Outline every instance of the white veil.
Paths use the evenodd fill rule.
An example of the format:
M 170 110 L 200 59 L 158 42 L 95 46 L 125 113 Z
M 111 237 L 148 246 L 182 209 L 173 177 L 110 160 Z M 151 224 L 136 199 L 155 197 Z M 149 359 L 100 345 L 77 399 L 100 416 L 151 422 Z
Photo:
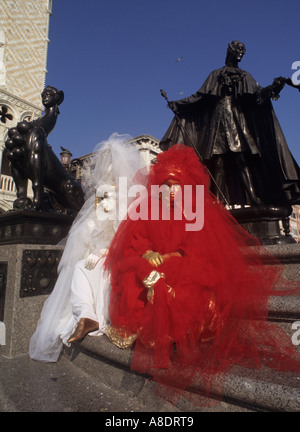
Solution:
M 96 219 L 95 208 L 95 190 L 102 185 L 117 186 L 117 208 L 127 207 L 127 192 L 137 171 L 141 167 L 139 151 L 136 146 L 129 142 L 131 137 L 127 135 L 119 135 L 115 132 L 108 140 L 101 143 L 96 147 L 89 163 L 89 167 L 83 170 L 82 182 L 85 190 L 86 201 L 76 217 L 64 242 L 64 251 L 58 267 L 58 279 L 52 292 L 45 302 L 36 330 L 30 341 L 29 352 L 31 359 L 48 362 L 56 362 L 63 346 L 61 336 L 73 323 L 73 315 L 71 301 L 71 282 L 75 264 L 87 256 L 90 250 L 100 250 L 108 247 L 120 222 L 120 216 L 125 213 L 121 211 L 116 211 L 116 218 L 103 220 L 100 224 Z M 118 190 L 119 177 L 127 178 L 127 189 Z

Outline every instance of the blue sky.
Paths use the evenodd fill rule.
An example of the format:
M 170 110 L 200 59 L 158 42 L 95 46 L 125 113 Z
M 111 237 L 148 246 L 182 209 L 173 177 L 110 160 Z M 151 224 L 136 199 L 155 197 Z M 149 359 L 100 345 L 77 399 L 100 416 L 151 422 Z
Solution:
M 160 89 L 164 89 L 171 101 L 186 97 L 197 91 L 211 71 L 224 65 L 227 44 L 233 40 L 239 40 L 245 43 L 247 51 L 239 67 L 249 72 L 263 86 L 270 85 L 276 76 L 292 77 L 292 63 L 300 60 L 300 33 L 299 28 L 300 0 L 290 0 L 114 0 L 54 0 L 50 26 L 46 84 L 54 86 L 64 91 L 65 97 L 56 127 L 48 139 L 57 155 L 61 152 L 60 146 L 66 147 L 77 157 L 90 153 L 97 143 L 106 139 L 114 132 L 136 136 L 148 134 L 158 139 L 162 138 L 173 116 L 160 94 Z M 300 165 L 300 93 L 295 89 L 285 86 L 278 101 L 272 102 L 291 151 Z

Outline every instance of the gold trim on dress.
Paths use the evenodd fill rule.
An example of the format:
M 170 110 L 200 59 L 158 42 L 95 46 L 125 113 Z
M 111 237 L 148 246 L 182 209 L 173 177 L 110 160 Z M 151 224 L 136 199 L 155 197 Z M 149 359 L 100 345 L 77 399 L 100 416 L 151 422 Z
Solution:
M 121 329 L 111 326 L 107 326 L 105 333 L 109 340 L 115 345 L 119 348 L 122 349 L 130 348 L 134 343 L 137 337 L 137 334 L 131 334 L 124 330 L 125 329 Z
M 158 271 L 154 270 L 142 281 L 142 282 L 146 289 L 147 288 L 148 289 L 147 296 L 147 300 L 152 304 L 153 304 L 154 298 L 154 289 L 155 285 L 161 278 L 165 278 L 165 274 L 163 273 L 159 273 Z
M 143 280 L 143 285 L 148 289 L 153 288 L 153 286 L 157 283 L 160 278 L 165 278 L 165 277 L 164 273 L 159 273 L 158 271 L 154 270 Z

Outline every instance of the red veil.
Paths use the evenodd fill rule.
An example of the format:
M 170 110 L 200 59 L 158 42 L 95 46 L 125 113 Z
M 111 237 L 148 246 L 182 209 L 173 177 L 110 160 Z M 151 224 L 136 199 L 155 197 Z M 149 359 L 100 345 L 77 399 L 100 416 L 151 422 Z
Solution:
M 215 378 L 219 380 L 234 364 L 252 368 L 260 368 L 264 365 L 282 371 L 300 371 L 300 359 L 289 337 L 276 325 L 268 321 L 268 300 L 271 295 L 282 295 L 284 290 L 298 289 L 298 283 L 289 282 L 281 278 L 282 265 L 260 245 L 258 241 L 241 228 L 227 210 L 209 191 L 209 177 L 205 168 L 199 161 L 194 151 L 187 146 L 177 145 L 158 155 L 156 164 L 152 166 L 144 184 L 146 191 L 138 200 L 140 209 L 144 208 L 144 214 L 137 218 L 137 207 L 128 211 L 127 219 L 122 222 L 111 244 L 106 263 L 111 272 L 112 288 L 110 302 L 110 315 L 112 327 L 120 341 L 130 337 L 136 338 L 131 367 L 135 371 L 151 375 L 160 385 L 160 393 L 175 402 L 177 397 L 189 390 L 201 387 L 208 397 Z M 176 218 L 171 210 L 170 220 L 164 220 L 164 212 L 168 208 L 162 203 L 160 217 L 156 220 L 151 219 L 151 185 L 162 185 L 170 176 L 175 178 L 184 191 L 184 185 L 192 185 L 192 206 L 195 211 L 197 204 L 196 185 L 204 185 L 204 196 L 201 204 L 204 209 L 204 223 L 202 229 L 188 232 L 186 210 L 183 205 L 182 218 Z M 165 259 L 163 263 L 154 268 L 143 256 L 149 250 L 163 254 L 178 253 Z M 154 269 L 161 275 L 153 287 L 154 294 L 150 300 L 144 282 Z M 262 256 L 268 255 L 268 265 L 263 263 Z M 199 404 L 203 402 L 199 395 Z M 145 211 L 147 206 L 148 218 Z

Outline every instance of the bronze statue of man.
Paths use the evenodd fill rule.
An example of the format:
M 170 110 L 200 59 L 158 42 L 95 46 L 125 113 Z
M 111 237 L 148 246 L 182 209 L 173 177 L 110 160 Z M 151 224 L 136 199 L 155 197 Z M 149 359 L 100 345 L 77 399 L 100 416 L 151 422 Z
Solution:
M 228 46 L 225 66 L 210 73 L 200 89 L 190 97 L 172 102 L 171 105 L 176 114 L 160 143 L 160 148 L 165 151 L 171 146 L 180 142 L 190 146 L 193 144 L 202 160 L 207 166 L 213 178 L 212 191 L 221 201 L 232 206 L 237 205 L 278 205 L 285 206 L 300 202 L 300 169 L 290 152 L 272 106 L 271 99 L 276 100 L 287 79 L 280 77 L 275 79 L 270 86 L 262 88 L 249 73 L 239 68 L 238 64 L 242 59 L 246 50 L 243 42 L 233 41 Z

